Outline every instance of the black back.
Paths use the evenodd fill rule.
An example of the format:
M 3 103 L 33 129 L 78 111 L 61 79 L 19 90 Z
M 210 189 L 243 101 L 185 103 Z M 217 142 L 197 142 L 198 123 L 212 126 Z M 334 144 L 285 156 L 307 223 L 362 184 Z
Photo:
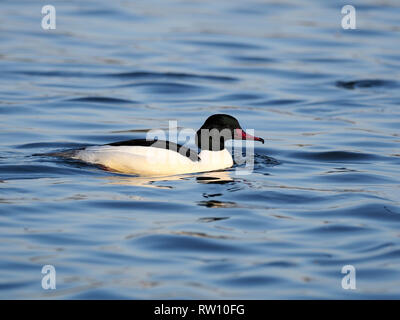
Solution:
M 166 149 L 177 152 L 193 161 L 199 161 L 200 159 L 196 152 L 188 148 L 178 144 L 169 141 L 159 140 L 134 139 L 133 140 L 129 140 L 107 144 L 111 146 L 136 146 L 153 147 L 157 148 Z

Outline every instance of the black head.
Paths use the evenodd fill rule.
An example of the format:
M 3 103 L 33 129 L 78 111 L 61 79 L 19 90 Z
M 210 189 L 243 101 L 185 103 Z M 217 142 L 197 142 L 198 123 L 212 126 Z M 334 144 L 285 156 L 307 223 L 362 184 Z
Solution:
M 264 140 L 261 138 L 255 137 L 245 133 L 241 127 L 237 119 L 229 115 L 225 114 L 216 114 L 209 117 L 202 126 L 197 132 L 196 137 L 196 143 L 201 149 L 206 150 L 218 151 L 224 149 L 224 145 L 225 141 L 233 139 L 239 139 L 260 141 L 264 144 Z

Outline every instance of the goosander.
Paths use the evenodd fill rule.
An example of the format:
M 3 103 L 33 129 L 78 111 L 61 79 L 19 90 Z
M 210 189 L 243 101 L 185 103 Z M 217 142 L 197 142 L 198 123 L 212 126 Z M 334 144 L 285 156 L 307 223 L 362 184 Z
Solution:
M 230 168 L 233 164 L 233 160 L 231 154 L 225 147 L 225 141 L 233 139 L 259 141 L 264 143 L 263 139 L 246 133 L 241 127 L 237 119 L 227 114 L 214 114 L 207 119 L 202 126 L 196 133 L 195 137 L 197 146 L 201 149 L 200 154 L 184 146 L 169 141 L 138 139 L 116 142 L 98 146 L 90 146 L 82 149 L 69 151 L 63 153 L 49 154 L 67 157 L 98 165 L 110 171 L 145 176 L 160 176 L 212 171 Z

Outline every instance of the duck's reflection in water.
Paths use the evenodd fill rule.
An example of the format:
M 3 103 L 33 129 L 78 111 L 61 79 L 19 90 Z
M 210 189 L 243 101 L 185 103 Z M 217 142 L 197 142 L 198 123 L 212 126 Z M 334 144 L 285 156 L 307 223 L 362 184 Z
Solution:
M 231 176 L 231 171 L 225 171 L 216 171 L 203 173 L 196 176 L 196 180 L 198 183 L 213 184 L 223 184 L 230 183 L 234 182 L 234 180 Z
M 161 176 L 157 177 L 151 176 L 109 176 L 104 178 L 108 180 L 108 184 L 122 185 L 131 186 L 137 186 L 153 188 L 164 189 L 173 189 L 173 186 L 169 185 L 161 185 L 157 183 L 161 183 L 170 181 L 187 180 L 192 179 L 194 176 L 198 183 L 209 184 L 222 184 L 234 182 L 234 179 L 230 175 L 230 171 L 215 171 L 211 172 L 207 172 L 203 173 L 191 174 L 168 176 Z

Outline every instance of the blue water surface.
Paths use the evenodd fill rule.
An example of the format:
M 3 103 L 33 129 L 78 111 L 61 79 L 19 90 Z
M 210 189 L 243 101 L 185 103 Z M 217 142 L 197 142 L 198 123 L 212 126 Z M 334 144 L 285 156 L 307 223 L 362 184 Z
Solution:
M 9 1 L 1 2 L 0 28 L 0 299 L 176 299 L 295 299 L 363 299 L 400 298 L 400 1 L 355 0 L 357 29 L 344 31 L 341 26 L 343 1 L 324 1 L 138 0 L 94 1 L 52 0 L 56 10 L 56 30 L 43 30 L 41 8 L 50 1 Z M 227 113 L 237 117 L 243 127 L 252 129 L 267 142 L 255 145 L 254 169 L 251 175 L 237 175 L 234 168 L 221 172 L 162 178 L 145 178 L 113 173 L 74 161 L 31 155 L 143 137 L 149 129 L 168 129 L 168 120 L 176 120 L 179 128 L 199 128 L 207 116 L 215 113 Z M 56 290 L 44 290 L 41 286 L 43 265 L 53 265 L 56 269 Z M 356 268 L 356 290 L 342 289 L 342 267 L 349 264 Z

